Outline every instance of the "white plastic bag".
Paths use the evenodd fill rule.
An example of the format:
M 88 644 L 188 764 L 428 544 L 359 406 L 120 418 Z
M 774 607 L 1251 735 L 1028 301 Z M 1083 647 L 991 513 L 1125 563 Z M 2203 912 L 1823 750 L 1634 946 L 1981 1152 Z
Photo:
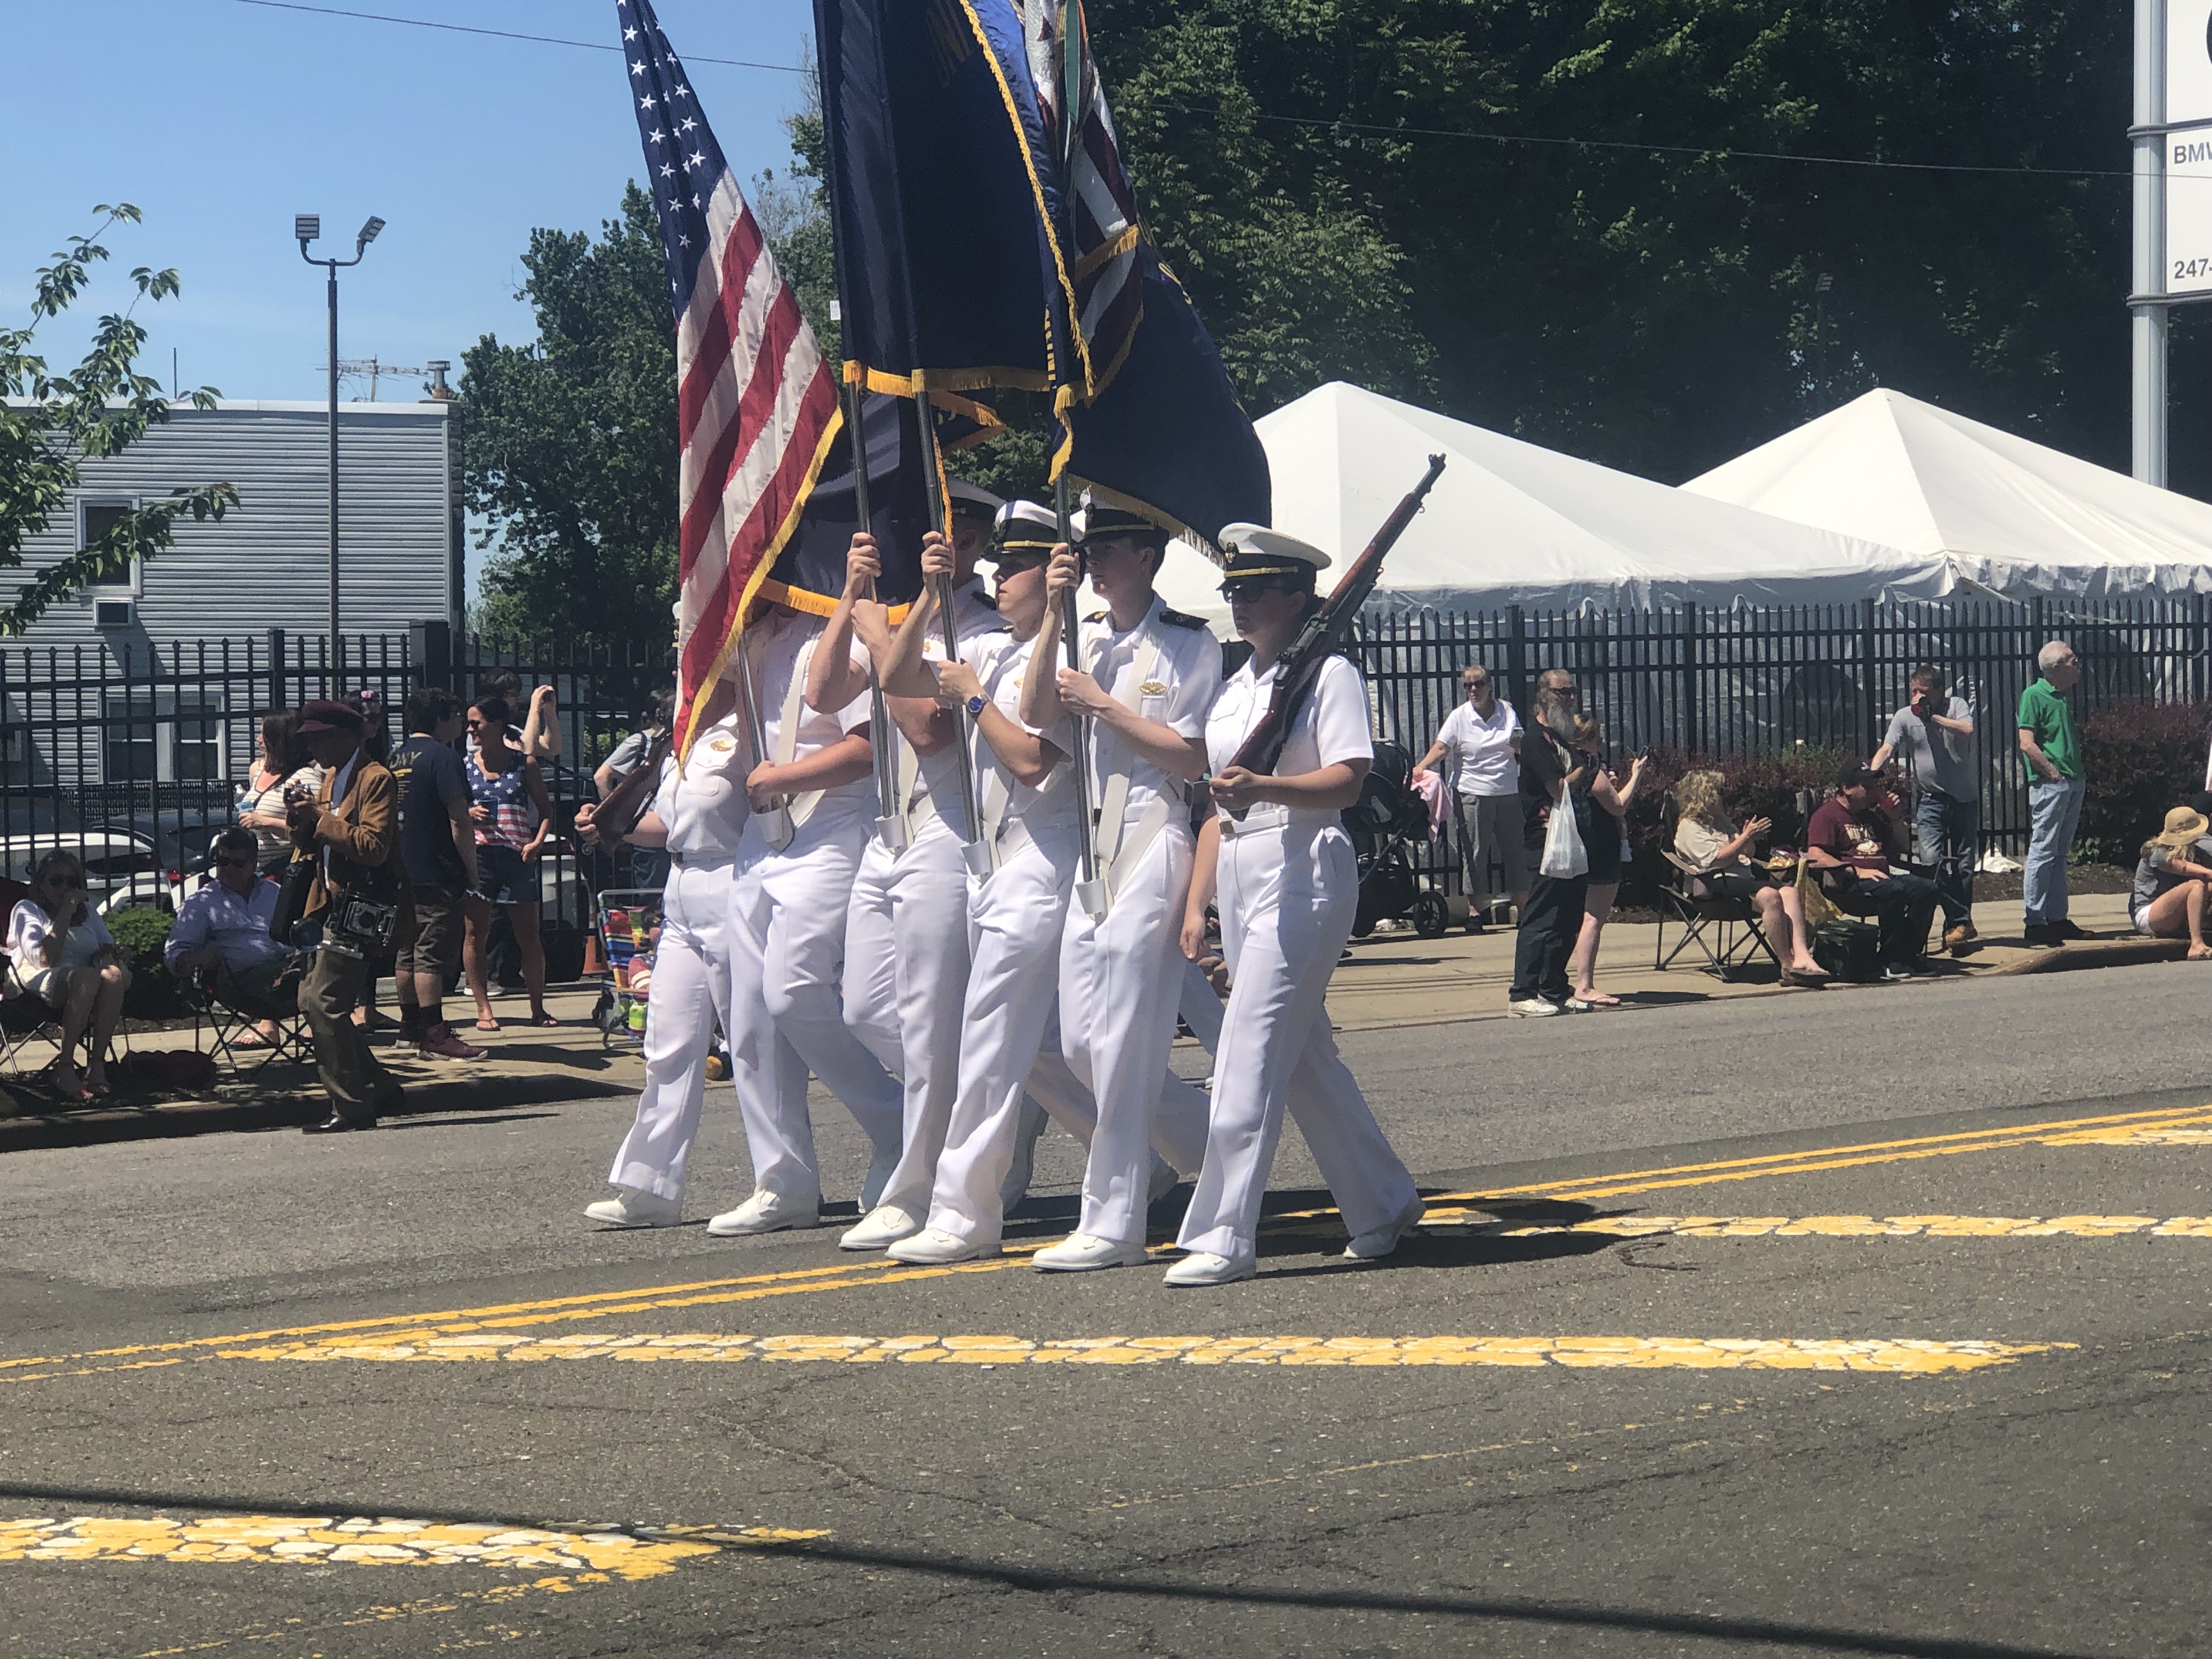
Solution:
M 1589 868 L 1587 852 L 1576 820 L 1572 794 L 1570 790 L 1551 810 L 1539 872 L 1548 878 L 1568 879 L 1585 875 Z

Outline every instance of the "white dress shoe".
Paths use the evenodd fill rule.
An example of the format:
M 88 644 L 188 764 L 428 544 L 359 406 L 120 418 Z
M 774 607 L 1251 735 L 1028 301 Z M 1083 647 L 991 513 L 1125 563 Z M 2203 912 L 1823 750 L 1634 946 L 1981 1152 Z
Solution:
M 900 1161 L 901 1148 L 895 1144 L 887 1149 L 878 1147 L 874 1151 L 859 1200 L 859 1208 L 864 1216 L 871 1213 L 878 1207 L 882 1195 Z
M 1395 1253 L 1406 1233 L 1416 1226 L 1425 1212 L 1425 1204 L 1418 1196 L 1389 1223 L 1353 1237 L 1342 1255 L 1348 1259 L 1377 1261 Z
M 707 1232 L 716 1237 L 744 1236 L 794 1228 L 811 1228 L 818 1224 L 818 1203 L 796 1200 L 764 1189 L 757 1191 L 739 1207 L 714 1217 L 708 1224 Z
M 888 1256 L 904 1262 L 928 1265 L 941 1265 L 999 1256 L 1003 1252 L 1000 1242 L 964 1239 L 943 1229 L 928 1228 L 901 1238 L 888 1246 Z
M 854 1251 L 879 1249 L 921 1231 L 921 1224 L 901 1207 L 885 1205 L 872 1210 L 858 1224 L 846 1231 L 839 1239 L 839 1249 Z
M 1194 1252 L 1170 1266 L 1164 1278 L 1164 1285 L 1174 1287 L 1191 1287 L 1220 1285 L 1255 1278 L 1257 1263 L 1253 1260 L 1235 1261 L 1209 1253 Z
M 1078 1232 L 1060 1243 L 1040 1250 L 1031 1259 L 1032 1266 L 1042 1271 L 1080 1272 L 1141 1264 L 1149 1259 L 1143 1245 L 1122 1243 Z
M 1158 1203 L 1178 1184 L 1182 1178 L 1179 1173 L 1155 1152 L 1152 1156 L 1148 1186 L 1147 1208 Z
M 584 1212 L 588 1220 L 617 1228 L 648 1228 L 671 1226 L 681 1223 L 682 1202 L 635 1188 L 617 1188 L 616 1197 L 590 1204 Z

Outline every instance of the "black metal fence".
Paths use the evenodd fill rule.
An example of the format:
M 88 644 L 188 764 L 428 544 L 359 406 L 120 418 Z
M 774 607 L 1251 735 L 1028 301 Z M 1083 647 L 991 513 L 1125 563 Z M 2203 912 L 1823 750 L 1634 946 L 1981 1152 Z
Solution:
M 1507 697 L 1525 710 L 1536 674 L 1555 665 L 1573 672 L 1615 757 L 1648 744 L 1705 754 L 1769 754 L 1802 744 L 1871 754 L 1917 665 L 1937 665 L 1976 710 L 1986 847 L 2019 848 L 2029 822 L 2012 714 L 2042 642 L 2064 637 L 2084 663 L 2077 709 L 2130 699 L 2201 701 L 2211 689 L 2212 601 L 2194 595 L 2121 601 L 1877 605 L 1778 611 L 1502 611 L 1367 617 L 1356 641 L 1382 736 L 1420 755 L 1460 697 L 1458 673 L 1471 660 L 1488 664 Z M 58 843 L 79 850 L 114 899 L 164 902 L 173 872 L 197 869 L 212 830 L 232 820 L 239 787 L 255 765 L 259 714 L 332 693 L 374 690 L 397 726 L 407 690 L 427 683 L 469 692 L 494 674 L 555 687 L 562 754 L 546 770 L 560 830 L 592 793 L 591 773 L 670 678 L 666 650 L 574 640 L 522 647 L 450 637 L 442 624 L 421 624 L 402 635 L 347 636 L 335 669 L 323 635 L 269 635 L 132 651 L 98 647 L 0 649 L 0 874 L 20 878 L 38 854 Z M 548 916 L 578 924 L 587 915 L 589 871 L 565 837 L 544 864 Z M 1448 848 L 1420 851 L 1428 873 L 1443 875 Z
M 1974 744 L 1983 782 L 1984 848 L 2024 847 L 2029 823 L 2025 777 L 2016 750 L 2014 710 L 2041 645 L 2055 637 L 2072 643 L 2085 671 L 2074 696 L 2077 714 L 2128 698 L 2191 702 L 2206 696 L 2212 608 L 2205 595 L 2089 603 L 2054 599 L 1856 605 L 1759 611 L 1678 609 L 1640 611 L 1429 613 L 1364 618 L 1358 647 L 1375 705 L 1377 736 L 1400 741 L 1418 760 L 1462 694 L 1456 676 L 1468 662 L 1485 662 L 1516 708 L 1527 710 L 1538 672 L 1559 666 L 1575 673 L 1584 708 L 1598 718 L 1610 756 L 1622 758 L 1649 744 L 1700 754 L 1767 755 L 1802 744 L 1872 755 L 1893 713 L 1909 701 L 1907 681 L 1914 667 L 1937 665 L 1977 713 Z M 1427 874 L 1442 876 L 1453 854 L 1437 847 L 1420 853 Z
M 106 907 L 139 902 L 173 907 L 179 880 L 204 868 L 209 840 L 234 819 L 240 787 L 257 765 L 261 715 L 315 697 L 372 691 L 386 710 L 390 737 L 403 736 L 404 698 L 416 685 L 440 684 L 468 695 L 501 672 L 518 678 L 525 700 L 539 685 L 554 687 L 561 756 L 543 767 L 556 819 L 540 868 L 548 926 L 586 924 L 591 872 L 568 830 L 575 806 L 593 797 L 592 773 L 671 679 L 665 652 L 576 641 L 526 647 L 451 637 L 441 624 L 422 624 L 402 635 L 346 636 L 334 667 L 325 635 L 267 635 L 137 650 L 90 647 L 0 649 L 0 876 L 21 881 L 39 856 L 58 845 L 79 853 Z

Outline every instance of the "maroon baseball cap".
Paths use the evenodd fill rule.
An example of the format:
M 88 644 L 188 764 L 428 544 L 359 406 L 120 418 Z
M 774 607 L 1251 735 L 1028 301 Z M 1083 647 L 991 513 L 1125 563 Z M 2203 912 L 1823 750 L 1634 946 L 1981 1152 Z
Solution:
M 364 728 L 361 714 L 343 702 L 326 699 L 307 701 L 301 708 L 298 732 L 305 736 L 332 730 L 358 735 Z

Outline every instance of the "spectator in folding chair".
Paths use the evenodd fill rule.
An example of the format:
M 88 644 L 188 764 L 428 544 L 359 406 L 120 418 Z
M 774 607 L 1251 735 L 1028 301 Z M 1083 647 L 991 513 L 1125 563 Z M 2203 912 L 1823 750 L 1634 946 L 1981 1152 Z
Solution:
M 1806 855 L 1838 908 L 1878 917 L 1881 936 L 1879 952 L 1884 980 L 1902 981 L 1923 975 L 1929 927 L 1938 902 L 1939 890 L 1933 881 L 1911 873 L 1893 873 L 1891 866 L 1907 856 L 1907 838 L 1896 798 L 1888 793 L 1880 775 L 1861 763 L 1846 765 L 1838 778 L 1837 796 L 1815 811 L 1808 827 Z
M 17 902 L 9 921 L 6 948 L 11 977 L 19 993 L 36 996 L 59 1012 L 61 1052 L 51 1072 L 54 1093 L 62 1099 L 89 1099 L 112 1093 L 105 1069 L 106 1055 L 120 1019 L 123 1000 L 131 980 L 130 949 L 116 943 L 102 920 L 89 906 L 83 867 L 75 854 L 56 849 L 40 859 L 33 872 L 31 896 Z M 89 1031 L 91 1041 L 88 1066 L 81 1078 L 74 1064 L 75 1050 Z
M 225 831 L 212 843 L 214 878 L 184 900 L 163 947 L 164 963 L 173 975 L 200 977 L 211 995 L 232 1010 L 272 1024 L 295 1014 L 303 954 L 270 936 L 280 891 L 276 884 L 257 875 L 257 845 L 252 830 L 237 827 Z M 240 1047 L 275 1047 L 266 1042 L 239 1043 Z
M 1691 877 L 1715 896 L 1751 903 L 1781 969 L 1784 983 L 1817 987 L 1830 977 L 1814 957 L 1803 901 L 1794 883 L 1753 862 L 1747 852 L 1753 842 L 1771 827 L 1771 820 L 1756 817 L 1740 828 L 1728 816 L 1722 799 L 1723 775 L 1718 770 L 1703 769 L 1686 773 L 1675 789 L 1678 818 L 1674 837 L 1674 852 L 1691 867 Z

